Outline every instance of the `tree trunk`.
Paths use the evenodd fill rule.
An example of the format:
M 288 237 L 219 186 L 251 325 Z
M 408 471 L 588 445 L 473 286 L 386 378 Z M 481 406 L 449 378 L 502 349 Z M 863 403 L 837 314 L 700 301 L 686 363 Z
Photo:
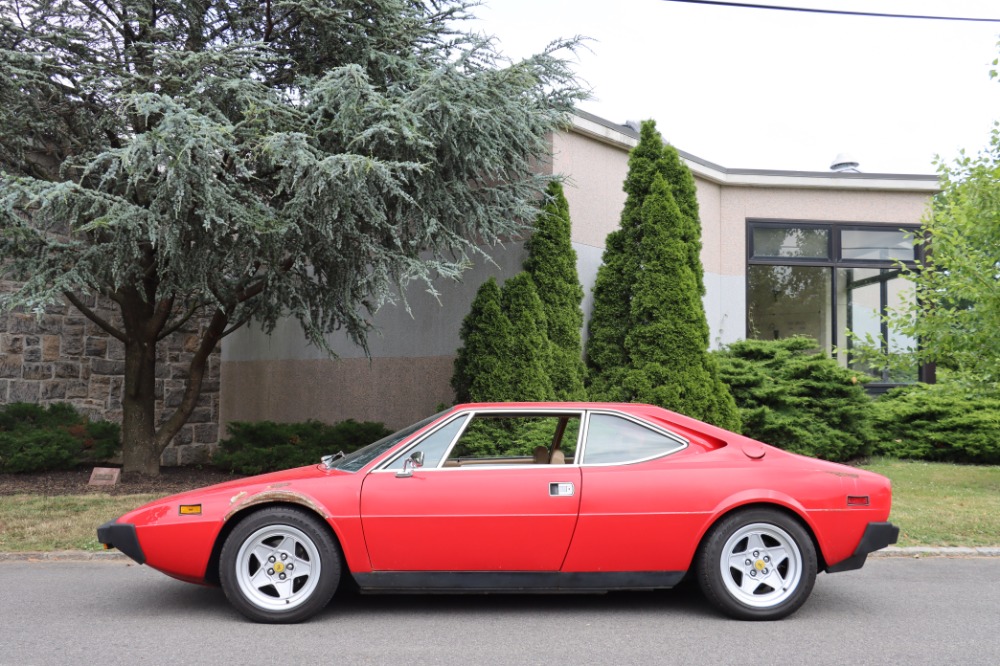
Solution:
M 125 343 L 125 379 L 122 399 L 123 413 L 122 428 L 123 450 L 123 475 L 140 474 L 150 476 L 159 476 L 161 450 L 156 440 L 155 401 L 156 343 L 151 342 L 131 340 Z

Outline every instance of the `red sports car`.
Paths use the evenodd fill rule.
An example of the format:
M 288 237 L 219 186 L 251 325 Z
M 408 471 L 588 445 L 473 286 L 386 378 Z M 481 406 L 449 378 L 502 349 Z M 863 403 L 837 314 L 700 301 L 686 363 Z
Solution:
M 688 574 L 695 575 L 709 601 L 731 617 L 754 620 L 779 619 L 797 610 L 809 596 L 818 571 L 838 572 L 861 568 L 869 553 L 896 542 L 899 529 L 887 522 L 891 501 L 890 481 L 878 474 L 789 453 L 655 406 L 630 404 L 552 403 L 460 404 L 347 455 L 332 455 L 315 465 L 226 483 L 157 500 L 97 529 L 100 542 L 182 581 L 221 585 L 230 602 L 247 617 L 260 622 L 286 623 L 305 620 L 325 607 L 346 577 L 363 591 L 448 592 L 594 591 L 671 588 Z

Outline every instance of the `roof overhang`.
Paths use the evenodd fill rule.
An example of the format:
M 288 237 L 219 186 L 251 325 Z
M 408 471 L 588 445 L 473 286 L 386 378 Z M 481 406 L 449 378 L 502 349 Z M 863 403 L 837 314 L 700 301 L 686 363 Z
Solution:
M 680 155 L 696 177 L 721 185 L 741 187 L 815 189 L 909 192 L 931 195 L 940 191 L 938 176 L 931 174 L 860 173 L 735 169 L 723 167 L 678 149 Z M 628 152 L 639 143 L 639 133 L 627 126 L 617 124 L 581 110 L 575 110 L 569 131 L 600 141 Z

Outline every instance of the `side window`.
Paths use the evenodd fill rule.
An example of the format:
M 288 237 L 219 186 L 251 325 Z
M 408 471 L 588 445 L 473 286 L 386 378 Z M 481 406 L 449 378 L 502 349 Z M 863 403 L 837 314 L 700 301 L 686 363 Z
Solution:
M 445 462 L 445 466 L 464 466 L 480 464 L 562 464 L 572 462 L 575 455 L 580 423 L 580 414 L 560 415 L 493 415 L 486 413 L 476 414 L 455 445 Z
M 439 466 L 442 458 L 466 421 L 465 416 L 453 420 L 426 437 L 415 447 L 407 451 L 405 455 L 398 458 L 385 469 L 402 470 L 405 459 L 417 451 L 424 451 L 424 468 L 434 468 Z
M 608 464 L 629 462 L 652 458 L 683 448 L 683 443 L 625 418 L 607 414 L 591 414 L 589 421 L 583 464 Z

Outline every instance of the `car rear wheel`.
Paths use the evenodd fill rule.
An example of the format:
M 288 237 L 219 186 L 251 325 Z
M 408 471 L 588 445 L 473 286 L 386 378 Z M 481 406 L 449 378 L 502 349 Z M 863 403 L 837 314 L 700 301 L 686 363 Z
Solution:
M 710 531 L 699 553 L 697 566 L 699 583 L 707 599 L 730 617 L 749 620 L 776 620 L 793 613 L 805 602 L 812 590 L 817 572 L 817 556 L 812 540 L 803 527 L 791 517 L 773 509 L 752 509 L 727 516 Z
M 303 512 L 287 507 L 273 507 L 256 512 L 239 523 L 225 541 L 220 558 L 220 582 L 227 597 L 234 607 L 251 620 L 267 623 L 294 623 L 307 619 L 325 607 L 335 592 L 340 579 L 341 561 L 338 547 L 328 529 L 315 518 Z

